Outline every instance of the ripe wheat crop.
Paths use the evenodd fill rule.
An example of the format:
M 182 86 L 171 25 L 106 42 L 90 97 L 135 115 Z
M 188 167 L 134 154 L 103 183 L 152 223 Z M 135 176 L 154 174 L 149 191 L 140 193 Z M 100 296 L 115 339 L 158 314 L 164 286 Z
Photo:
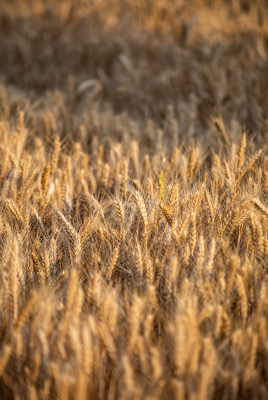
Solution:
M 268 118 L 268 10 L 266 1 L 149 0 L 137 2 L 126 0 L 74 1 L 10 0 L 1 2 L 0 13 L 0 379 L 0 399 L 28 400 L 169 400 L 268 399 Z

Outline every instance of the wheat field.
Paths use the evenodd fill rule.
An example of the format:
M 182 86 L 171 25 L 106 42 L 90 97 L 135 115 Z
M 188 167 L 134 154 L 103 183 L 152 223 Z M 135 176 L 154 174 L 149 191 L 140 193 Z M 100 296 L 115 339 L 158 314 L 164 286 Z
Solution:
M 268 6 L 265 0 L 206 1 L 202 0 L 88 1 L 2 0 L 0 7 L 0 373 L 0 399 L 31 400 L 203 400 L 268 399 L 268 29 Z

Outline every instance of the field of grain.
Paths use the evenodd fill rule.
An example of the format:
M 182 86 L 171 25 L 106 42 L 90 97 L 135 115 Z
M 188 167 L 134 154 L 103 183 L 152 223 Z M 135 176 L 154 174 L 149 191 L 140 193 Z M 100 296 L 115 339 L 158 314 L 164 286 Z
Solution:
M 0 400 L 225 400 L 268 399 L 268 15 L 267 0 L 232 0 L 228 1 L 190 0 L 72 0 L 2 0 L 0 7 L 0 347 Z

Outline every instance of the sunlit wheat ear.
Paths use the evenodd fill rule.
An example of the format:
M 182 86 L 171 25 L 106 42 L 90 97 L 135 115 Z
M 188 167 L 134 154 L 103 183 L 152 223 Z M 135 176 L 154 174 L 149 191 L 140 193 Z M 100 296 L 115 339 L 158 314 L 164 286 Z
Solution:
M 17 225 L 20 229 L 22 228 L 24 224 L 24 220 L 20 210 L 16 203 L 11 199 L 7 199 L 5 202 L 5 208 L 7 212 L 8 218 L 10 215 L 11 219 L 11 224 L 13 219 L 14 223 L 15 221 L 15 225 Z
M 22 330 L 22 329 L 26 322 L 29 317 L 30 317 L 31 313 L 33 313 L 38 305 L 38 294 L 36 290 L 32 291 L 30 299 L 27 302 L 25 306 L 21 311 L 18 317 L 16 324 L 16 328 L 18 331 Z
M 81 243 L 79 234 L 78 234 L 73 226 L 64 216 L 59 210 L 55 210 L 55 213 L 59 222 L 59 227 L 63 229 L 63 231 L 66 235 L 67 247 L 70 248 L 71 252 L 74 257 L 74 262 L 79 262 L 81 253 Z
M 149 285 L 153 283 L 154 277 L 154 271 L 153 262 L 152 260 L 148 258 L 146 262 L 145 260 L 144 267 L 144 276 L 147 284 Z
M 43 195 L 47 192 L 48 188 L 49 179 L 50 171 L 50 166 L 48 165 L 46 165 L 43 170 L 41 177 L 41 187 L 43 194 Z
M 2 158 L 0 166 L 0 181 L 1 183 L 7 173 L 9 158 L 9 153 L 7 149 L 4 149 L 3 151 Z
M 174 214 L 176 215 L 178 211 L 179 201 L 179 183 L 177 182 L 175 182 L 172 187 L 169 194 L 168 199 L 168 208 L 172 210 L 173 210 Z
M 136 259 L 136 263 L 137 269 L 141 277 L 143 274 L 143 256 L 140 244 L 138 243 L 137 242 Z
M 146 235 L 148 234 L 149 226 L 148 218 L 147 213 L 146 207 L 142 196 L 140 192 L 136 190 L 134 190 L 134 196 L 135 202 L 139 212 L 144 228 L 144 231 Z
M 166 281 L 167 289 L 169 297 L 170 296 L 172 292 L 172 286 L 175 285 L 176 278 L 178 273 L 179 266 L 178 265 L 178 259 L 175 257 L 173 257 L 171 261 L 171 264 L 168 271 Z
M 50 165 L 51 169 L 51 175 L 53 176 L 55 174 L 58 163 L 60 151 L 61 149 L 61 143 L 60 139 L 58 135 L 57 134 L 54 140 L 53 147 L 53 152 L 52 152 Z
M 19 276 L 21 273 L 19 263 L 19 249 L 17 240 L 15 239 L 12 244 L 9 263 L 10 265 L 10 289 L 9 293 L 11 313 L 12 323 L 16 322 L 18 317 L 19 303 L 19 284 L 20 276 Z
M 266 247 L 265 237 L 264 234 L 262 225 L 259 220 L 255 226 L 255 238 L 256 252 L 258 256 L 262 256 L 265 255 L 266 251 L 265 247 Z
M 217 133 L 222 141 L 223 144 L 227 144 L 230 143 L 230 140 L 227 133 L 225 128 L 224 123 L 221 117 L 215 117 L 211 119 L 211 121 Z
M 69 281 L 67 295 L 66 302 L 66 306 L 65 308 L 66 312 L 70 312 L 71 311 L 73 306 L 74 306 L 75 300 L 79 287 L 79 283 L 78 274 L 75 268 L 71 272 Z
M 94 227 L 94 225 L 98 222 L 98 218 L 89 218 L 86 222 L 81 232 L 80 237 L 81 245 L 81 249 L 83 252 L 84 247 L 91 232 Z
M 5 344 L 2 350 L 0 357 L 0 375 L 1 377 L 3 373 L 6 366 L 8 362 L 12 352 L 12 348 L 11 345 Z
M 165 205 L 160 205 L 161 210 L 163 213 L 168 223 L 171 227 L 172 229 L 174 221 L 173 214 L 172 210 L 167 206 Z
M 193 253 L 196 246 L 197 238 L 196 222 L 196 218 L 194 214 L 191 217 L 191 218 L 190 222 L 188 226 L 189 236 L 189 244 L 191 252 L 192 253 Z
M 191 184 L 193 180 L 193 174 L 195 158 L 195 151 L 196 150 L 192 149 L 189 156 L 187 166 L 187 178 L 189 183 Z
M 91 204 L 95 210 L 95 211 L 99 213 L 103 220 L 104 222 L 105 220 L 105 218 L 103 209 L 100 203 L 99 202 L 93 195 L 89 194 L 89 199 L 91 203 Z
M 249 159 L 243 167 L 242 166 L 239 172 L 238 170 L 238 174 L 236 178 L 235 184 L 238 185 L 242 179 L 243 177 L 246 173 L 253 165 L 259 158 L 264 150 L 261 149 L 254 155 Z
M 90 330 L 89 332 L 88 325 L 88 324 L 84 322 L 82 326 L 82 334 L 83 350 L 84 348 L 83 355 L 83 367 L 86 373 L 88 374 L 92 371 L 93 363 L 93 347 L 92 349 L 93 344 L 92 339 L 92 334 Z
M 245 151 L 247 143 L 247 140 L 246 135 L 247 134 L 243 133 L 240 144 L 240 146 L 238 154 L 238 158 L 237 171 L 240 171 L 243 165 L 244 165 Z
M 26 192 L 30 191 L 32 188 L 34 184 L 33 182 L 35 175 L 36 171 L 32 171 L 28 177 L 23 184 L 18 194 L 18 200 L 17 198 L 18 203 L 21 203 L 24 198 L 25 201 Z
M 172 229 L 174 224 L 176 218 L 177 218 L 179 203 L 179 184 L 175 183 L 172 187 L 169 194 L 168 199 L 168 203 L 167 205 L 161 204 L 160 207 L 169 225 L 170 225 Z
M 24 110 L 19 112 L 19 116 L 17 120 L 17 124 L 16 129 L 17 127 L 17 132 L 20 134 L 22 134 L 23 127 L 24 127 L 25 112 Z
M 102 183 L 105 185 L 108 185 L 109 177 L 110 173 L 110 169 L 109 164 L 105 163 L 102 171 L 101 182 Z
M 210 245 L 210 249 L 208 261 L 205 265 L 205 267 L 206 271 L 211 272 L 212 272 L 215 257 L 216 247 L 216 242 L 214 238 L 213 237 Z
M 119 198 L 116 198 L 114 202 L 114 204 L 116 212 L 116 216 L 120 224 L 120 235 L 121 239 L 124 239 L 125 232 L 124 231 L 124 209 L 122 204 Z
M 128 355 L 123 355 L 122 359 L 122 363 L 124 372 L 123 378 L 124 386 L 127 394 L 128 390 L 128 389 L 125 388 L 129 388 L 130 393 L 132 393 L 135 391 L 134 382 L 135 384 L 134 375 L 134 371 L 131 365 Z
M 207 207 L 209 218 L 209 222 L 212 223 L 213 223 L 215 215 L 214 216 L 214 211 L 213 202 L 211 197 L 208 191 L 206 189 L 205 191 L 205 200 Z
M 229 166 L 227 162 L 225 160 L 224 164 L 224 168 L 226 183 L 230 193 L 233 193 L 234 181 L 234 176 L 231 174 Z
M 194 252 L 194 256 L 196 265 L 195 265 L 197 273 L 200 274 L 201 274 L 203 270 L 203 265 L 205 257 L 205 244 L 203 236 L 204 235 L 200 235 L 198 242 L 197 247 Z
M 233 212 L 229 222 L 226 227 L 225 233 L 230 236 L 233 232 L 235 228 L 240 226 L 248 215 L 249 204 L 248 200 L 244 200 L 241 204 L 236 207 Z
M 246 321 L 248 313 L 248 305 L 247 296 L 244 283 L 242 278 L 241 275 L 238 275 L 236 279 L 236 286 L 238 293 L 240 302 L 239 300 L 239 302 L 241 315 L 244 322 Z
M 255 198 L 254 198 L 251 200 L 252 202 L 256 207 L 258 209 L 265 215 L 268 217 L 268 208 L 263 204 L 262 203 L 262 202 Z
M 108 267 L 107 271 L 107 275 L 108 279 L 111 279 L 112 275 L 114 269 L 119 256 L 119 251 L 120 251 L 119 247 L 115 247 L 115 248 L 112 254 Z
M 204 344 L 203 355 L 204 353 L 204 359 L 206 366 L 201 369 L 201 376 L 198 394 L 200 400 L 206 400 L 210 395 L 213 391 L 213 383 L 216 375 L 217 361 L 217 356 L 216 351 L 211 338 L 205 338 L 203 342 Z
M 158 185 L 159 193 L 160 203 L 163 204 L 165 200 L 165 178 L 163 172 L 161 171 L 158 177 Z
M 124 200 L 126 200 L 127 194 L 127 189 L 128 171 L 128 162 L 125 160 L 124 159 L 122 166 L 122 179 L 121 177 L 122 182 L 123 196 Z

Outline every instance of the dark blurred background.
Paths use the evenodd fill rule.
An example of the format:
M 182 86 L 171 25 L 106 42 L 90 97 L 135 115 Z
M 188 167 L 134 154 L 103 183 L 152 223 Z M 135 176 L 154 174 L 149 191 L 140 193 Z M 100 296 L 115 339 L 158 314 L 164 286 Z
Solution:
M 117 113 L 125 112 L 142 122 L 151 119 L 161 125 L 169 106 L 182 127 L 195 121 L 188 134 L 193 136 L 211 127 L 211 118 L 219 116 L 230 131 L 238 129 L 238 125 L 256 136 L 267 134 L 268 86 L 268 3 L 264 0 L 253 1 L 157 0 L 136 1 L 124 0 L 117 2 L 110 0 L 86 1 L 2 0 L 0 10 L 0 82 L 11 102 L 23 98 L 40 105 L 48 92 L 60 92 L 70 112 L 83 112 L 94 104 L 104 107 L 108 104 Z

